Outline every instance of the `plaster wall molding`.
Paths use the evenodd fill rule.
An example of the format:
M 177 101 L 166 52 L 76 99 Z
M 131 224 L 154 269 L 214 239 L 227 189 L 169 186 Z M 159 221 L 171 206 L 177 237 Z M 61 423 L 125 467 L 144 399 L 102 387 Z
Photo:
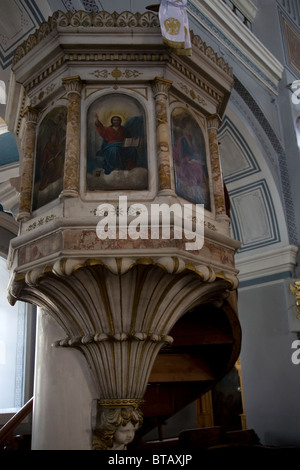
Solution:
M 251 0 L 234 0 L 234 4 L 243 14 L 251 23 L 254 21 L 258 9 Z
M 239 271 L 239 275 L 238 276 L 241 283 L 261 278 L 268 278 L 270 279 L 276 275 L 282 273 L 293 273 L 296 263 L 296 258 L 299 247 L 292 245 L 280 247 L 275 250 L 268 251 L 264 250 L 265 251 L 251 256 L 247 255 L 247 258 L 237 255 L 236 258 L 236 266 Z

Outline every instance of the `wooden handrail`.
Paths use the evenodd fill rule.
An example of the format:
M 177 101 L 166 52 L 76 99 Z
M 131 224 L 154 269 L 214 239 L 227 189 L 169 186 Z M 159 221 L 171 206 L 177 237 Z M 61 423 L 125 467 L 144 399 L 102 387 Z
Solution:
M 33 397 L 6 423 L 0 430 L 0 448 L 7 438 L 12 434 L 14 430 L 22 421 L 32 410 L 33 406 Z

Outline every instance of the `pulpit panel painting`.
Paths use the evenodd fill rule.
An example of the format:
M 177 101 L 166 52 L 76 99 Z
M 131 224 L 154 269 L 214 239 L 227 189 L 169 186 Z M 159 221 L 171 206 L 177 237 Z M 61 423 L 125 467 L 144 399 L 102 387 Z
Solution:
M 87 115 L 87 175 L 86 186 L 88 191 L 119 190 L 143 190 L 148 188 L 148 176 L 147 153 L 144 110 L 138 101 L 131 97 L 123 94 L 110 94 L 97 99 L 90 105 Z
M 204 204 L 205 209 L 211 210 L 209 180 L 206 157 L 206 147 L 203 133 L 195 118 L 189 112 L 182 108 L 176 108 L 172 113 L 172 140 L 176 193 L 181 197 L 195 204 Z
M 47 204 L 57 198 L 63 189 L 63 177 L 65 153 L 67 110 L 66 106 L 58 106 L 51 110 L 42 121 L 39 127 L 37 136 L 36 153 L 35 174 L 34 178 L 33 205 L 32 209 L 35 210 Z

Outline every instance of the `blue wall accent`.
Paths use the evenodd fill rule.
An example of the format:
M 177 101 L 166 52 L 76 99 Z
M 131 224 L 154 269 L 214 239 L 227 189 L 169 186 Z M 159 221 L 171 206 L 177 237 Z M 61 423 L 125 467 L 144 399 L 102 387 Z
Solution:
M 6 165 L 12 163 L 19 161 L 19 154 L 14 135 L 10 132 L 5 132 L 7 133 L 0 134 L 0 166 Z
M 287 279 L 293 277 L 293 273 L 290 271 L 285 271 L 283 272 L 274 274 L 260 277 L 256 277 L 255 279 L 251 279 L 239 282 L 239 289 L 246 287 L 249 287 L 275 281 L 283 279 Z

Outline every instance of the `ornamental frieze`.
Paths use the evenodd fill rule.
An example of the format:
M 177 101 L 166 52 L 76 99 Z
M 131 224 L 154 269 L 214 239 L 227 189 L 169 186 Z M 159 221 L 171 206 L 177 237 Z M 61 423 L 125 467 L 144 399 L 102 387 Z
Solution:
M 63 28 L 67 28 L 68 32 L 72 32 L 72 28 L 127 28 L 151 28 L 159 30 L 159 20 L 157 15 L 151 12 L 141 13 L 132 13 L 127 11 L 120 13 L 109 13 L 105 11 L 93 12 L 77 11 L 74 13 L 70 11 L 65 12 L 59 11 L 53 14 L 47 22 L 42 23 L 40 27 L 24 41 L 24 43 L 17 48 L 13 61 L 13 65 L 15 65 L 38 44 L 55 30 Z M 223 57 L 219 57 L 215 51 L 209 46 L 197 35 L 191 31 L 191 43 L 208 58 L 229 76 L 233 78 L 233 73 L 232 69 L 225 61 Z

